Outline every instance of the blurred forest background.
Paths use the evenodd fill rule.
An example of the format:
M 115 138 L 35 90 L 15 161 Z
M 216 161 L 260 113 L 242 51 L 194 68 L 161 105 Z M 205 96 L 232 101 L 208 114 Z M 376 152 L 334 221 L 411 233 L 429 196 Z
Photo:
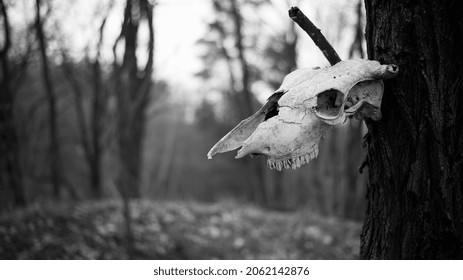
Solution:
M 286 15 L 290 6 L 298 6 L 321 30 L 343 59 L 364 57 L 364 9 L 362 1 L 192 0 L 108 0 L 102 1 L 0 0 L 0 55 L 1 59 L 0 132 L 0 258 L 288 258 L 358 258 L 359 231 L 365 205 L 366 177 L 357 171 L 363 159 L 362 140 L 365 129 L 361 122 L 353 119 L 331 130 L 321 143 L 319 157 L 298 170 L 269 171 L 263 158 L 235 160 L 234 153 L 223 154 L 207 161 L 206 154 L 215 143 L 241 120 L 255 112 L 280 84 L 284 76 L 298 67 L 329 66 L 323 56 L 302 30 Z

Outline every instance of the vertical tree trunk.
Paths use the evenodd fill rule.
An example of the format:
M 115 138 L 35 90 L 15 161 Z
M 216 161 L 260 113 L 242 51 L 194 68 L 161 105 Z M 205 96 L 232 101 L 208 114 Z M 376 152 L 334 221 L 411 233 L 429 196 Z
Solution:
M 58 139 L 57 110 L 56 99 L 53 86 L 51 79 L 46 51 L 47 48 L 46 41 L 43 31 L 43 23 L 41 15 L 41 0 L 36 0 L 36 29 L 42 63 L 42 68 L 43 82 L 45 87 L 49 109 L 48 115 L 50 128 L 49 129 L 49 133 L 50 141 L 49 150 L 52 185 L 52 193 L 55 199 L 59 199 L 61 190 L 60 189 L 61 174 L 60 169 L 60 143 Z
M 106 93 L 102 90 L 101 81 L 101 71 L 99 61 L 99 47 L 97 51 L 97 56 L 94 62 L 90 62 L 93 71 L 93 91 L 92 104 L 90 112 L 91 116 L 89 125 L 85 116 L 83 91 L 80 83 L 76 77 L 76 73 L 72 70 L 72 64 L 69 62 L 64 50 L 62 50 L 62 61 L 61 65 L 64 75 L 69 82 L 74 95 L 74 106 L 76 111 L 77 123 L 80 135 L 80 141 L 84 154 L 84 159 L 87 164 L 89 172 L 89 184 L 94 198 L 101 198 L 102 194 L 101 175 L 101 160 L 102 150 L 101 143 L 103 130 L 102 123 L 102 118 L 106 110 Z
M 131 225 L 132 221 L 130 205 L 130 199 L 140 197 L 140 182 L 142 163 L 142 158 L 141 154 L 146 122 L 145 112 L 150 99 L 150 93 L 152 85 L 154 46 L 153 7 L 147 0 L 127 0 L 121 32 L 113 47 L 114 63 L 113 75 L 115 87 L 117 106 L 117 137 L 119 164 L 120 168 L 118 176 L 118 186 L 123 202 L 123 212 L 126 230 L 126 248 L 128 259 L 133 258 L 135 253 L 135 239 Z M 148 48 L 148 58 L 144 67 L 141 71 L 136 57 L 138 27 L 143 19 L 147 21 L 149 37 Z M 118 45 L 123 39 L 125 48 L 121 66 L 119 63 L 116 50 Z
M 241 72 L 241 94 L 240 99 L 243 100 L 241 106 L 245 109 L 243 113 L 242 119 L 246 118 L 254 113 L 254 106 L 255 100 L 250 88 L 250 74 L 249 69 L 245 55 L 245 48 L 243 44 L 242 17 L 239 6 L 236 0 L 230 1 L 231 7 L 230 11 L 232 16 L 234 26 L 235 38 L 235 45 L 237 50 L 239 63 Z M 265 166 L 256 161 L 253 162 L 249 161 L 250 171 L 251 171 L 250 176 L 254 176 L 254 198 L 259 204 L 266 205 L 268 202 L 267 191 L 265 187 L 265 169 L 264 171 Z
M 14 108 L 14 98 L 10 83 L 11 79 L 9 73 L 9 60 L 8 53 L 11 46 L 10 29 L 8 18 L 7 9 L 3 1 L 4 0 L 0 0 L 0 14 L 2 18 L 3 35 L 4 35 L 3 45 L 0 50 L 1 71 L 0 82 L 0 173 L 0 209 L 25 205 L 26 201 L 23 187 L 21 170 L 19 162 L 19 153 L 18 138 L 15 126 L 15 122 L 13 110 Z
M 153 18 L 152 5 L 146 0 L 133 1 L 128 0 L 125 11 L 124 20 L 120 36 L 117 41 L 124 39 L 125 50 L 122 65 L 118 65 L 117 59 L 115 57 L 114 68 L 116 85 L 118 116 L 118 146 L 121 169 L 119 176 L 119 184 L 125 195 L 132 199 L 140 196 L 140 177 L 142 165 L 141 153 L 145 128 L 145 111 L 150 99 L 150 92 L 152 84 L 154 41 Z M 139 26 L 141 20 L 146 20 L 149 28 L 148 60 L 143 70 L 139 70 L 136 53 L 137 47 L 137 37 Z
M 250 83 L 249 79 L 250 77 L 249 70 L 245 56 L 245 49 L 243 43 L 242 18 L 238 3 L 236 3 L 236 0 L 231 0 L 231 11 L 233 18 L 234 27 L 235 35 L 235 44 L 237 49 L 238 55 L 238 59 L 241 70 L 242 91 L 242 95 L 244 99 L 243 107 L 246 108 L 245 113 L 246 118 L 254 113 L 254 99 L 252 93 L 250 89 Z
M 90 173 L 91 187 L 96 198 L 100 198 L 103 194 L 102 183 L 102 160 L 103 152 L 102 141 L 104 128 L 103 125 L 103 119 L 107 111 L 107 91 L 105 87 L 103 87 L 102 80 L 100 61 L 101 48 L 103 40 L 104 30 L 107 19 L 107 14 L 101 24 L 99 30 L 99 36 L 97 46 L 97 51 L 95 59 L 92 64 L 93 76 L 93 95 L 91 117 L 91 137 L 90 144 L 92 152 L 91 162 L 89 163 L 90 167 Z M 110 8 L 108 8 L 108 15 Z
M 91 144 L 92 156 L 90 164 L 90 175 L 91 187 L 96 198 L 100 198 L 102 195 L 102 162 L 101 160 L 103 151 L 101 143 L 103 134 L 102 118 L 106 108 L 105 89 L 102 89 L 101 80 L 101 70 L 99 60 L 99 49 L 98 54 L 93 64 L 94 82 L 94 92 L 92 108 L 91 125 Z
M 369 58 L 398 65 L 401 71 L 396 78 L 386 81 L 382 107 L 383 117 L 379 122 L 368 121 L 369 134 L 366 138 L 368 149 L 369 182 L 367 195 L 368 205 L 361 240 L 361 259 L 446 259 L 463 258 L 463 84 L 463 61 L 461 57 L 463 46 L 462 1 L 388 1 L 366 0 L 367 26 L 366 35 Z

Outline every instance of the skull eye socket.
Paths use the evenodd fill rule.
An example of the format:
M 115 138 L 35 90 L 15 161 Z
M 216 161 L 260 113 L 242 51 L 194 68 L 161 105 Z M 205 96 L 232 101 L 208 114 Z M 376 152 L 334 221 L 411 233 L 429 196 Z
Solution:
M 317 105 L 315 108 L 317 115 L 321 117 L 337 117 L 342 107 L 344 94 L 336 89 L 330 89 L 322 92 L 317 95 Z

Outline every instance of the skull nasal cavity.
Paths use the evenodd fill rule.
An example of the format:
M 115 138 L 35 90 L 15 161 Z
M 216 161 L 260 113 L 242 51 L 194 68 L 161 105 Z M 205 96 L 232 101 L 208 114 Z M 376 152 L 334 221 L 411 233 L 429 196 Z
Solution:
M 317 95 L 317 105 L 315 109 L 316 110 L 318 114 L 326 116 L 337 116 L 341 108 L 343 100 L 343 93 L 337 90 L 333 89 L 329 89 Z

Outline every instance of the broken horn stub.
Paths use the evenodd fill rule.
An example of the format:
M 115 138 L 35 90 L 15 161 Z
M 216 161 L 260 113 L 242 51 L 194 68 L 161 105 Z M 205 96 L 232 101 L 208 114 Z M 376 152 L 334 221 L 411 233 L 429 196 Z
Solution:
M 384 87 L 382 80 L 396 76 L 399 70 L 395 65 L 381 65 L 378 61 L 362 60 L 347 60 L 327 68 L 299 69 L 287 75 L 279 89 L 268 99 L 266 104 L 252 116 L 242 121 L 216 144 L 207 155 L 210 159 L 214 154 L 233 150 L 242 147 L 235 158 L 241 158 L 247 155 L 264 155 L 268 158 L 267 165 L 272 169 L 297 168 L 307 163 L 318 155 L 318 147 L 320 140 L 327 132 L 333 126 L 344 122 L 348 116 L 378 120 L 382 117 L 380 109 Z

